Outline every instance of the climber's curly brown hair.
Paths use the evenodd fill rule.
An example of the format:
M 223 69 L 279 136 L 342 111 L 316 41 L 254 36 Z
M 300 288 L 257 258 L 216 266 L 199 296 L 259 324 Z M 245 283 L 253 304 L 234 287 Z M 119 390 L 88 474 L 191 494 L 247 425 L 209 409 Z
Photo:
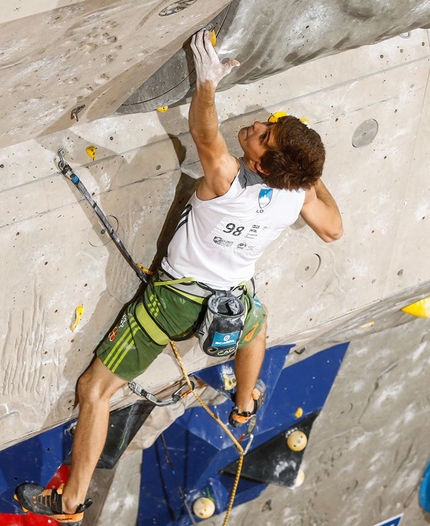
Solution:
M 325 149 L 319 134 L 295 117 L 290 115 L 280 118 L 274 126 L 274 143 L 263 155 L 260 162 L 261 166 L 269 175 L 259 172 L 265 183 L 270 187 L 291 190 L 308 189 L 315 185 L 321 176 L 325 159 Z

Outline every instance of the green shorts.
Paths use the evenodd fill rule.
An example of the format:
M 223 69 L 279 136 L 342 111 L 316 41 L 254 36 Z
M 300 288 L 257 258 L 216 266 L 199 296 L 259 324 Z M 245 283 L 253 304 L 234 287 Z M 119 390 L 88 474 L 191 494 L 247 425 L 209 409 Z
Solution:
M 108 369 L 121 378 L 127 381 L 131 381 L 145 371 L 171 340 L 176 341 L 184 340 L 194 335 L 201 323 L 206 311 L 207 298 L 198 297 L 193 295 L 163 284 L 155 277 L 148 285 L 141 300 L 128 304 L 123 310 L 112 328 L 98 347 L 96 353 Z M 247 290 L 240 298 L 246 309 L 246 316 L 243 333 L 238 348 L 246 347 L 259 333 L 264 324 L 266 316 L 265 308 L 253 294 L 253 290 Z

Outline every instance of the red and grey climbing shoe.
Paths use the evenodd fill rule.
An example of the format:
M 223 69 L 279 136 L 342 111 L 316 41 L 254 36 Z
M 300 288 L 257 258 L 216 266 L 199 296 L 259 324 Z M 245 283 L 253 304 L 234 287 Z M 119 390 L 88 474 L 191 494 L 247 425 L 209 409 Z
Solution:
M 92 503 L 92 499 L 87 499 L 84 504 L 80 504 L 74 513 L 70 514 L 63 512 L 62 505 L 62 486 L 57 489 L 46 489 L 42 486 L 31 483 L 24 483 L 16 487 L 15 494 L 15 499 L 18 501 L 25 512 L 29 511 L 33 513 L 50 517 L 60 523 L 68 524 L 70 526 L 80 526 L 83 520 L 84 512 Z
M 254 389 L 253 388 L 252 397 L 254 401 L 254 408 L 252 412 L 249 411 L 239 412 L 238 407 L 234 406 L 229 416 L 229 421 L 230 425 L 237 428 L 248 422 L 257 412 L 264 402 L 266 393 L 266 387 L 264 383 L 261 379 L 258 379 Z

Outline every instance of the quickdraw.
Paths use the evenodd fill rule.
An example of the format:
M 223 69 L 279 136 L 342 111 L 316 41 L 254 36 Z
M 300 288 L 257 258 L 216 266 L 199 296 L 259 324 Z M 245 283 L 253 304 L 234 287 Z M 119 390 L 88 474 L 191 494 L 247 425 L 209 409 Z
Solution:
M 195 389 L 196 385 L 193 380 L 191 382 L 191 388 L 186 384 L 181 385 L 178 389 L 173 392 L 170 399 L 164 400 L 160 400 L 154 395 L 148 392 L 140 385 L 137 382 L 133 381 L 128 383 L 128 387 L 136 394 L 145 398 L 156 405 L 162 407 L 171 405 L 176 403 L 186 396 Z
M 148 280 L 142 266 L 137 264 L 125 247 L 118 235 L 109 221 L 94 199 L 93 199 L 85 186 L 77 175 L 73 171 L 69 164 L 65 160 L 65 150 L 60 148 L 57 153 L 59 158 L 57 165 L 63 175 L 73 183 L 82 195 L 94 210 L 100 221 L 123 256 L 136 273 L 140 280 L 144 283 L 148 283 Z

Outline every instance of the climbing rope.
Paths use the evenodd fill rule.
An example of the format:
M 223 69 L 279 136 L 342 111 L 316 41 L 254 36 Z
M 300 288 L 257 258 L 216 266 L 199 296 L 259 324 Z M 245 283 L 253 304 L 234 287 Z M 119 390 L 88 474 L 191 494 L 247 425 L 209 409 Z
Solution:
M 217 422 L 230 438 L 235 446 L 239 454 L 238 466 L 226 513 L 222 526 L 226 526 L 232 509 L 242 469 L 244 456 L 246 451 L 227 427 L 225 423 L 221 421 L 217 415 L 210 409 L 200 396 L 193 388 L 192 383 L 186 371 L 184 364 L 174 341 L 170 341 L 170 344 L 181 369 L 183 376 L 191 391 L 195 397 L 210 416 Z

